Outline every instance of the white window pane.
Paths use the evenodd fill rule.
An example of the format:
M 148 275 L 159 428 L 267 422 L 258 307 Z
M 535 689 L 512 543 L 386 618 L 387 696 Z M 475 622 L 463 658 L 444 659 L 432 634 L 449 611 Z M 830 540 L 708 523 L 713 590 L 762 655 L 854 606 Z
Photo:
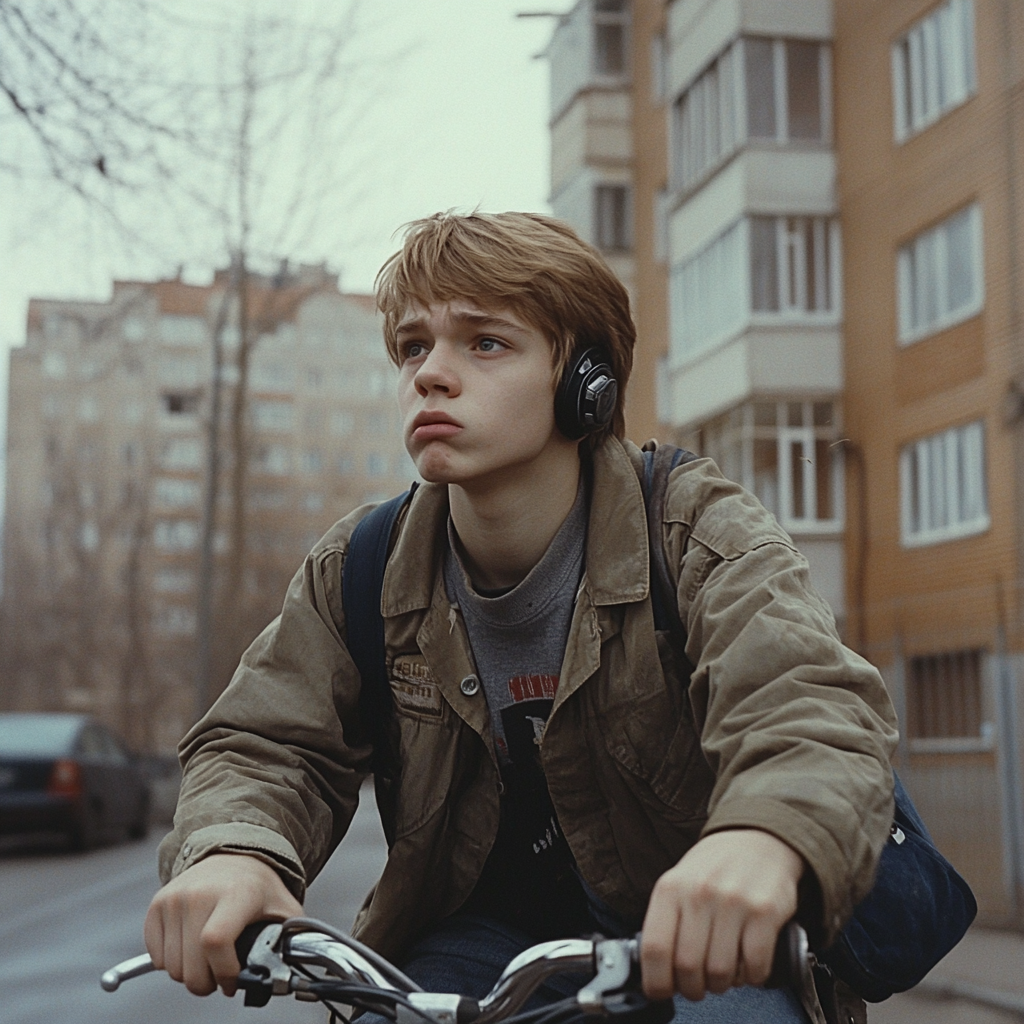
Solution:
M 972 210 L 968 209 L 954 217 L 948 222 L 946 234 L 947 266 L 947 293 L 948 299 L 947 312 L 954 312 L 971 304 L 974 300 L 975 291 L 974 282 L 974 250 L 972 226 Z

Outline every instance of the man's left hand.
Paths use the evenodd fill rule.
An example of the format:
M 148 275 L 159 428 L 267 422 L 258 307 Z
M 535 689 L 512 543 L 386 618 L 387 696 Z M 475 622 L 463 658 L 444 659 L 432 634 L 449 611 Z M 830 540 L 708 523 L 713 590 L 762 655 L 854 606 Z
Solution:
M 665 999 L 677 992 L 694 1001 L 702 999 L 706 991 L 721 993 L 734 986 L 764 984 L 770 973 L 778 933 L 797 910 L 797 887 L 805 866 L 801 856 L 775 836 L 757 829 L 734 829 L 711 834 L 698 842 L 654 887 L 643 927 L 641 962 L 644 993 L 651 999 Z

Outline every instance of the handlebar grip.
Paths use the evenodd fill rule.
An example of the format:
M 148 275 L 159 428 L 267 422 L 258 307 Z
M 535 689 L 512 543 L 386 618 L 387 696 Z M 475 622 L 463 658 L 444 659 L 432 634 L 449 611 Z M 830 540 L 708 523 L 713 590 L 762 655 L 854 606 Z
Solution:
M 244 968 L 247 962 L 250 951 L 265 928 L 271 925 L 280 924 L 280 921 L 268 920 L 261 920 L 247 925 L 242 931 L 235 942 L 235 949 L 240 965 Z
M 805 975 L 810 966 L 808 941 L 806 931 L 793 919 L 780 931 L 776 944 L 771 971 L 764 987 L 769 988 L 793 987 L 797 992 L 801 991 Z

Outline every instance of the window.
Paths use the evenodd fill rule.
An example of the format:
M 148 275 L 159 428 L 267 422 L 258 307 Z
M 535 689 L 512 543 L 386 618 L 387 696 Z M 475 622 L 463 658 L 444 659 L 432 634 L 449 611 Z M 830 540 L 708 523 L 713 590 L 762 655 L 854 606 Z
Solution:
M 826 217 L 752 217 L 750 225 L 750 265 L 752 310 L 761 313 L 808 314 L 835 312 L 839 298 L 839 243 L 837 222 Z
M 167 385 L 188 388 L 193 388 L 199 385 L 199 365 L 196 359 L 190 357 L 174 356 L 168 356 L 161 360 L 160 369 L 160 381 Z
M 674 175 L 678 187 L 686 189 L 739 147 L 742 135 L 738 105 L 740 91 L 737 79 L 738 46 L 734 45 L 725 51 L 690 87 L 674 105 L 674 136 L 675 146 Z
M 289 496 L 287 492 L 281 490 L 264 488 L 259 488 L 251 491 L 249 495 L 248 506 L 251 510 L 280 511 L 286 509 L 289 503 Z
M 302 452 L 301 459 L 301 468 L 304 473 L 318 473 L 322 471 L 323 465 L 323 461 L 321 453 L 317 450 L 307 450 Z
M 331 413 L 330 420 L 330 428 L 332 433 L 338 436 L 347 436 L 353 432 L 355 424 L 355 420 L 354 416 L 351 412 L 335 410 Z
M 154 609 L 152 620 L 154 632 L 166 635 L 193 635 L 196 630 L 196 614 L 194 609 L 176 605 L 169 605 Z
M 630 212 L 630 188 L 624 185 L 596 185 L 594 191 L 595 245 L 603 251 L 623 251 L 631 249 Z
M 162 465 L 165 469 L 186 470 L 193 470 L 201 467 L 203 452 L 199 438 L 174 438 L 165 443 L 163 450 Z
M 81 524 L 79 531 L 79 542 L 82 550 L 88 552 L 95 552 L 99 546 L 100 540 L 99 528 L 96 523 L 91 521 L 87 521 Z
M 152 589 L 159 593 L 186 593 L 194 588 L 194 577 L 191 571 L 185 569 L 168 567 L 159 569 L 154 572 L 152 579 Z
M 725 476 L 740 483 L 755 494 L 788 531 L 795 532 L 833 532 L 842 529 L 842 461 L 835 407 L 831 401 L 791 400 L 787 401 L 749 403 L 705 425 L 701 431 L 701 451 L 716 461 Z
M 252 403 L 252 417 L 254 426 L 259 430 L 282 431 L 291 431 L 295 424 L 294 407 L 290 401 L 257 400 Z
M 353 457 L 348 454 L 341 454 L 337 460 L 337 471 L 340 476 L 352 475 L 355 471 L 355 463 Z
M 145 338 L 147 327 L 145 319 L 139 316 L 127 316 L 123 321 L 121 327 L 121 332 L 124 339 L 130 342 L 140 342 Z
M 774 40 L 753 38 L 743 40 L 747 107 L 747 132 L 749 138 L 788 143 L 796 141 L 825 142 L 829 138 L 830 76 L 830 49 L 824 44 L 802 40 Z
M 620 77 L 627 72 L 627 35 L 628 13 L 626 0 L 594 0 L 594 71 L 597 76 Z
M 41 364 L 41 368 L 44 376 L 52 379 L 62 379 L 66 374 L 66 361 L 63 353 L 52 351 L 43 353 Z
M 908 658 L 906 677 L 906 731 L 912 751 L 946 751 L 988 749 L 992 744 L 992 724 L 983 720 L 982 671 L 983 651 L 971 649 Z
M 207 332 L 205 319 L 199 317 L 172 315 L 164 315 L 160 321 L 160 337 L 162 342 L 171 345 L 200 345 L 206 340 Z
M 674 359 L 687 359 L 740 331 L 749 320 L 837 322 L 840 293 L 840 250 L 838 222 L 829 217 L 752 217 L 737 222 L 695 255 L 673 269 L 670 289 L 672 353 Z
M 169 551 L 173 552 L 194 550 L 198 546 L 199 536 L 199 524 L 191 520 L 158 520 L 154 525 L 153 541 L 156 548 L 162 551 Z
M 171 416 L 193 416 L 197 414 L 199 406 L 199 394 L 194 392 L 164 392 L 161 397 L 162 408 L 164 413 Z
M 303 506 L 306 511 L 312 513 L 317 513 L 323 510 L 325 502 L 323 494 L 310 492 L 305 495 L 303 502 Z
M 387 474 L 388 468 L 388 461 L 385 455 L 377 454 L 370 454 L 367 458 L 367 474 L 370 476 L 382 476 Z
M 831 51 L 827 45 L 812 41 L 747 38 L 735 41 L 713 61 L 673 105 L 672 180 L 676 189 L 689 190 L 749 140 L 767 141 L 783 145 L 794 143 L 826 143 L 830 136 L 831 82 Z
M 295 373 L 294 366 L 287 362 L 279 360 L 272 361 L 258 361 L 252 366 L 250 379 L 253 389 L 274 392 L 289 392 L 293 389 L 295 381 Z
M 253 462 L 255 471 L 273 475 L 285 475 L 291 471 L 291 451 L 282 445 L 264 445 L 257 449 Z
M 896 41 L 892 49 L 892 65 L 895 139 L 901 142 L 927 127 L 948 111 L 964 103 L 975 92 L 974 35 L 973 0 L 946 0 Z
M 744 291 L 743 244 L 743 222 L 738 222 L 694 256 L 673 270 L 670 292 L 672 347 L 674 357 L 688 357 L 737 331 L 744 321 L 743 295 Z
M 898 256 L 897 279 L 899 314 L 899 341 L 909 343 L 976 315 L 983 307 L 982 234 L 981 212 L 978 204 L 973 204 L 919 235 L 901 249 Z
M 121 415 L 125 423 L 136 425 L 140 423 L 143 418 L 144 408 L 142 400 L 136 397 L 130 397 L 125 400 L 121 406 Z
M 168 507 L 181 507 L 198 506 L 200 498 L 200 487 L 197 481 L 175 478 L 160 478 L 154 481 L 154 499 L 156 504 Z
M 984 428 L 981 420 L 920 439 L 904 447 L 900 459 L 902 539 L 905 546 L 920 546 L 983 532 L 990 526 L 985 481 Z

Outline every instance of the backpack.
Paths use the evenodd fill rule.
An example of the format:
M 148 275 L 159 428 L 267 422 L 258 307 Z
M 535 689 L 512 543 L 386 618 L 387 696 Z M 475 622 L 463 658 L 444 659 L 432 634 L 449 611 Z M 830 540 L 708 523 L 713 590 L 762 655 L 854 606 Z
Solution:
M 864 1000 L 876 1003 L 916 985 L 963 937 L 977 913 L 977 903 L 968 884 L 938 850 L 898 776 L 894 773 L 895 813 L 889 839 L 884 846 L 873 887 L 831 947 L 817 953 L 817 961 Z M 378 777 L 394 781 L 398 767 L 387 736 L 393 705 L 385 658 L 381 590 L 395 524 L 416 487 L 379 506 L 360 521 L 352 534 L 341 575 L 349 652 L 361 676 L 360 712 L 373 742 L 373 771 Z M 641 480 L 648 528 L 652 606 L 656 630 L 669 632 L 679 653 L 685 650 L 686 633 L 675 606 L 675 588 L 661 541 L 663 511 L 669 475 L 676 468 L 700 457 L 683 449 L 648 441 L 643 450 L 644 468 Z

